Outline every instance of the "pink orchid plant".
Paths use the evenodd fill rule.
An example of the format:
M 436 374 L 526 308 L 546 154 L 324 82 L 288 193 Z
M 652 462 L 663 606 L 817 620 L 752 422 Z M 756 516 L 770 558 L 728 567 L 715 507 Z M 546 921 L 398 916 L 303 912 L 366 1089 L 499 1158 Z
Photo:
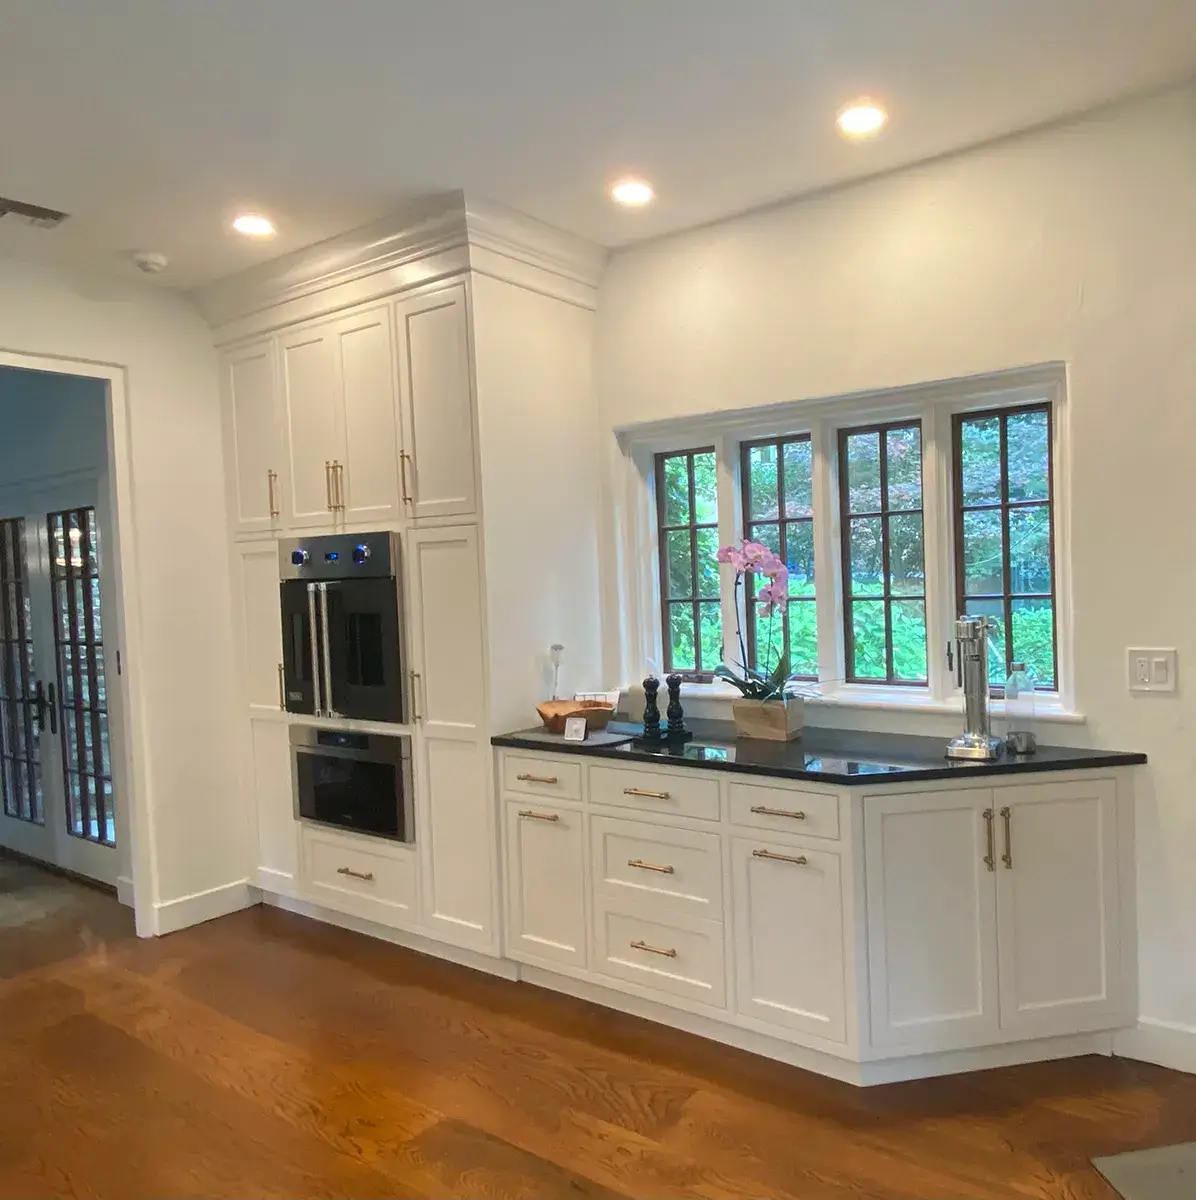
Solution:
M 781 699 L 790 674 L 787 655 L 781 654 L 770 673 L 748 668 L 745 642 L 740 622 L 739 591 L 748 572 L 769 581 L 755 593 L 755 599 L 769 618 L 769 643 L 762 660 L 767 663 L 772 657 L 775 635 L 775 616 L 788 601 L 788 569 L 783 560 L 765 545 L 745 539 L 741 544 L 721 547 L 717 554 L 717 562 L 731 566 L 735 573 L 737 635 L 740 649 L 742 677 L 723 664 L 714 673 L 735 686 L 746 698 L 762 700 Z

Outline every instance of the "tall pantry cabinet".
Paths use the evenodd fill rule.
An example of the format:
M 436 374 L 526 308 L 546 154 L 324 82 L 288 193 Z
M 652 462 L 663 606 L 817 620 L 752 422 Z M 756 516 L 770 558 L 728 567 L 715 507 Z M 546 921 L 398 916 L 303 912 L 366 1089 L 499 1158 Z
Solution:
M 535 704 L 544 697 L 550 644 L 564 643 L 572 689 L 601 687 L 598 563 L 600 433 L 591 376 L 594 297 L 601 258 L 588 244 L 500 210 L 468 205 L 458 196 L 412 230 L 402 219 L 356 232 L 219 285 L 197 298 L 215 330 L 220 356 L 226 449 L 227 500 L 245 737 L 242 777 L 257 885 L 268 899 L 333 919 L 352 916 L 421 942 L 431 939 L 491 955 L 500 955 L 498 829 L 490 735 L 535 720 Z M 277 546 L 279 538 L 381 529 L 399 531 L 404 591 L 404 641 L 410 700 L 407 726 L 350 722 L 357 728 L 412 736 L 416 795 L 415 843 L 401 846 L 295 820 L 288 726 L 308 719 L 283 712 Z

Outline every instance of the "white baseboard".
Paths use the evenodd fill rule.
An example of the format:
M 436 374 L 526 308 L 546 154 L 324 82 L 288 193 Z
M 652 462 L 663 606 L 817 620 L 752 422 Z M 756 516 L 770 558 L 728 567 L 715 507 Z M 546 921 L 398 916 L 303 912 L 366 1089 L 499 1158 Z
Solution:
M 134 907 L 135 902 L 134 897 L 135 894 L 133 881 L 131 877 L 122 875 L 117 877 L 117 898 L 120 903 L 128 907 Z
M 172 900 L 155 904 L 156 934 L 164 935 L 256 905 L 260 902 L 262 893 L 247 880 L 241 880 Z
M 1135 1027 L 1118 1032 L 1114 1039 L 1114 1053 L 1119 1056 L 1155 1064 L 1184 1072 L 1196 1074 L 1196 1028 L 1182 1024 L 1142 1018 Z
M 337 911 L 293 897 L 264 890 L 261 894 L 263 903 L 412 950 L 510 980 L 518 980 L 520 970 L 519 965 L 509 960 L 492 956 L 483 952 L 443 942 L 416 932 L 398 929 Z

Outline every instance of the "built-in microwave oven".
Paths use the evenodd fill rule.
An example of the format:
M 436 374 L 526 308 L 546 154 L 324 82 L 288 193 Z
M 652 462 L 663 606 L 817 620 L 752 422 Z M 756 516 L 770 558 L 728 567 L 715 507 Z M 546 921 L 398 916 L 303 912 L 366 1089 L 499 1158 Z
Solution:
M 359 732 L 298 724 L 290 730 L 296 814 L 297 818 L 403 842 L 414 842 L 414 794 L 410 736 Z
M 279 555 L 282 622 L 284 708 L 289 712 L 320 717 L 342 717 L 402 724 L 405 717 L 405 675 L 402 632 L 402 591 L 400 581 L 400 544 L 398 534 L 384 532 L 324 536 L 280 542 Z

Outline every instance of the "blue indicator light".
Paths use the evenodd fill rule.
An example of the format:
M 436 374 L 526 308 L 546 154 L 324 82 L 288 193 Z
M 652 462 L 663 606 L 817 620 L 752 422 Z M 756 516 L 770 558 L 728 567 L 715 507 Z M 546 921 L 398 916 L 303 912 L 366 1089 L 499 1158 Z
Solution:
M 336 562 L 339 558 L 339 554 L 336 552 L 327 552 L 324 559 L 328 562 Z

